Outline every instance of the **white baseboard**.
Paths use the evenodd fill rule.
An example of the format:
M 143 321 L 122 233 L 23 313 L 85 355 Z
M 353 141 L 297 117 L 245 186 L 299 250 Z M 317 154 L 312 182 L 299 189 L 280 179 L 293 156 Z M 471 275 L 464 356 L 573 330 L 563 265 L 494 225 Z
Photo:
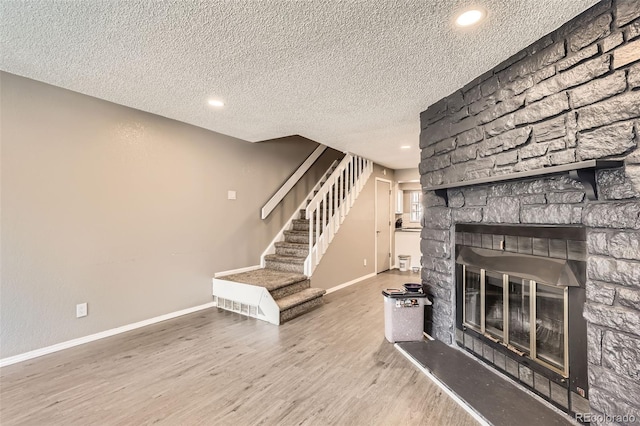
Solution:
M 0 359 L 0 367 L 3 367 L 69 348 L 129 331 L 174 318 L 216 306 L 214 302 L 210 302 L 205 304 L 170 313 L 134 323 L 78 338 L 13 356 Z
M 245 272 L 247 272 L 259 269 L 263 266 L 260 265 L 255 265 L 251 266 L 237 269 L 219 272 L 214 274 L 214 278 L 216 278 L 231 275 L 240 273 Z
M 331 288 L 327 290 L 326 289 L 326 294 L 329 294 L 336 291 L 349 286 L 357 283 L 366 279 L 371 278 L 378 275 L 374 272 L 355 279 L 350 281 Z

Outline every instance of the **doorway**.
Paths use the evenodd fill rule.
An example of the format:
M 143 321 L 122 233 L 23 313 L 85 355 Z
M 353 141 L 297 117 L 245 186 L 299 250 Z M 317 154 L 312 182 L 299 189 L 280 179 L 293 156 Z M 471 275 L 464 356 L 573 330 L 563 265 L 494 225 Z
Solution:
M 381 178 L 376 178 L 375 219 L 376 273 L 380 273 L 389 270 L 391 266 L 391 194 L 392 182 Z

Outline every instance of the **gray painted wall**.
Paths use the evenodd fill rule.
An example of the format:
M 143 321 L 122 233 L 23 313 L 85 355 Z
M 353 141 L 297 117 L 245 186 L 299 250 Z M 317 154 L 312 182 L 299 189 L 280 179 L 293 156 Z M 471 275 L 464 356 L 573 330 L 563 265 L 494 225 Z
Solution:
M 268 199 L 318 144 L 298 136 L 254 144 L 6 73 L 0 73 L 2 93 L 1 164 L 1 267 L 0 308 L 1 338 L 0 359 L 212 301 L 211 280 L 215 272 L 259 264 L 259 256 L 338 153 L 330 148 L 267 220 L 260 220 L 259 211 Z M 89 302 L 89 316 L 79 319 L 75 318 L 75 304 Z M 227 200 L 227 190 L 237 190 L 237 201 Z

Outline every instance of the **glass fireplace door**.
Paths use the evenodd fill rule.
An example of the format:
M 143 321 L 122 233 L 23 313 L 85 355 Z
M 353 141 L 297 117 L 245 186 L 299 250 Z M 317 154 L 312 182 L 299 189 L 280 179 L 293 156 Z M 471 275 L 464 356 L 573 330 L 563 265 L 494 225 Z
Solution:
M 479 331 L 481 330 L 481 319 L 482 315 L 481 310 L 482 303 L 481 282 L 481 270 L 466 266 L 464 268 L 464 321 L 467 325 Z
M 463 311 L 463 324 L 483 335 L 490 340 L 501 343 L 521 356 L 526 356 L 566 377 L 568 373 L 568 288 L 548 285 L 513 275 L 463 265 L 462 271 L 464 300 Z
M 540 283 L 536 283 L 535 311 L 536 315 L 535 332 L 536 354 L 537 359 L 555 368 L 564 374 L 566 369 L 566 357 L 567 353 L 566 344 L 566 332 L 567 328 L 566 307 L 567 299 L 566 288 L 561 288 L 545 285 Z
M 509 288 L 508 311 L 508 329 L 509 343 L 516 348 L 523 351 L 528 354 L 530 350 L 531 313 L 530 306 L 531 299 L 530 294 L 531 282 L 528 280 L 513 276 L 509 276 L 509 280 L 508 284 Z
M 485 276 L 485 331 L 490 334 L 502 340 L 504 337 L 504 300 L 505 296 L 504 275 L 486 271 Z

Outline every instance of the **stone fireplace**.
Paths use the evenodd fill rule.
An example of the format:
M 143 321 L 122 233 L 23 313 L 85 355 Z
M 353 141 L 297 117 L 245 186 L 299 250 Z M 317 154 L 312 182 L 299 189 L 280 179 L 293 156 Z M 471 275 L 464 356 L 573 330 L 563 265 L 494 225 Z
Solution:
M 640 262 L 640 90 L 640 1 L 603 1 L 421 113 L 421 181 L 425 206 L 422 235 L 422 280 L 434 300 L 431 336 L 448 344 L 463 348 L 565 411 L 593 423 L 625 423 L 624 415 L 640 419 Z M 524 269 L 516 270 L 498 261 L 520 259 Z M 546 305 L 548 313 L 537 312 Z

